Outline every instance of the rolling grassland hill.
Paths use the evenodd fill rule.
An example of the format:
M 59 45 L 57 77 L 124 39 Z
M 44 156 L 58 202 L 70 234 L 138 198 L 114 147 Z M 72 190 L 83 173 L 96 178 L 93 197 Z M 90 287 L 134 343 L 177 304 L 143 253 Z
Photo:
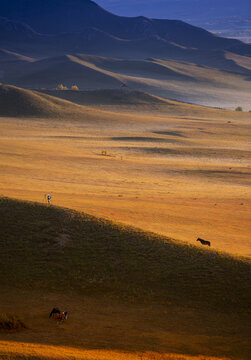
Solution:
M 177 117 L 181 116 L 214 117 L 218 119 L 232 119 L 236 113 L 230 111 L 226 111 L 165 99 L 145 92 L 126 89 L 109 89 L 85 91 L 67 90 L 42 90 L 36 91 L 9 85 L 0 84 L 0 116 L 3 118 L 36 118 L 58 120 L 70 120 L 79 121 L 86 125 L 91 123 L 94 127 L 97 125 L 104 127 L 115 123 L 118 128 L 131 126 L 132 129 L 145 124 L 145 129 L 150 126 L 153 120 L 152 113 L 160 115 L 153 122 L 163 124 L 166 122 L 165 115 Z M 238 117 L 246 121 L 250 118 L 249 114 L 241 112 Z M 148 117 L 142 115 L 147 113 Z M 137 117 L 133 116 L 134 112 Z
M 6 85 L 0 84 L 0 117 L 5 118 L 28 119 L 40 119 L 43 121 L 61 122 L 68 121 L 75 123 L 79 123 L 85 126 L 91 126 L 94 128 L 108 128 L 116 126 L 121 127 L 121 128 L 131 126 L 131 129 L 146 121 L 144 117 L 140 116 L 139 115 L 135 124 L 135 117 L 125 114 L 111 112 L 109 108 L 105 109 L 105 111 L 92 107 L 81 105 L 55 96 L 51 96 L 37 91 L 25 89 L 10 85 Z M 163 122 L 162 118 L 159 122 Z
M 227 59 L 230 71 L 225 71 L 197 65 L 190 63 L 150 58 L 143 60 L 126 60 L 82 54 L 75 54 L 43 59 L 27 64 L 19 65 L 7 72 L 2 81 L 6 83 L 21 87 L 33 89 L 55 89 L 61 83 L 69 88 L 76 84 L 80 90 L 115 89 L 119 89 L 125 84 L 129 90 L 143 91 L 166 98 L 209 106 L 233 109 L 241 105 L 245 110 L 249 110 L 250 102 L 250 73 L 251 63 L 250 58 L 237 56 Z
M 22 118 L 26 117 L 41 118 L 58 118 L 62 119 L 68 117 L 83 120 L 85 116 L 101 118 L 105 121 L 107 117 L 107 114 L 85 106 L 87 104 L 92 106 L 97 105 L 123 105 L 146 106 L 151 109 L 156 105 L 157 107 L 163 105 L 168 106 L 168 101 L 151 95 L 140 92 L 119 90 L 83 91 L 85 92 L 72 90 L 62 91 L 37 91 L 25 89 L 9 85 L 4 85 L 0 84 L 0 116 L 5 117 L 15 117 Z M 114 118 L 113 114 L 109 114 L 110 119 Z
M 178 66 L 181 60 L 180 66 L 182 66 L 182 58 L 178 61 L 172 60 L 167 57 L 158 59 L 153 57 L 142 59 L 121 59 L 114 57 L 108 57 L 78 53 L 74 55 L 88 63 L 92 63 L 99 67 L 115 72 L 128 74 L 132 73 L 143 74 L 148 73 L 154 75 L 156 75 L 163 71 L 162 75 L 173 77 L 180 75 L 180 80 L 189 80 L 189 73 L 185 78 L 184 74 L 178 72 L 175 68 L 176 61 Z M 187 61 L 183 61 L 183 66 L 190 60 L 191 63 L 203 66 L 229 71 L 231 72 L 248 74 L 250 69 L 251 59 L 250 57 L 232 53 L 225 51 L 223 55 L 216 51 L 205 51 L 204 56 L 204 63 L 197 62 L 192 59 L 187 59 Z M 160 60 L 166 60 L 165 70 L 163 67 L 164 62 Z
M 0 116 L 25 117 L 40 117 L 45 118 L 49 117 L 58 118 L 58 117 L 62 118 L 72 116 L 80 116 L 84 114 L 84 110 L 89 111 L 83 107 L 71 103 L 63 100 L 33 91 L 19 88 L 14 86 L 6 85 L 0 85 Z
M 122 89 L 110 89 L 88 90 L 36 90 L 37 92 L 61 99 L 63 99 L 76 104 L 111 112 L 115 113 L 119 119 L 120 114 L 127 114 L 131 116 L 133 114 L 142 116 L 144 114 L 150 117 L 157 116 L 165 117 L 169 116 L 180 117 L 189 116 L 187 117 L 195 116 L 199 118 L 213 118 L 221 120 L 225 119 L 229 121 L 236 117 L 236 112 L 232 111 L 197 105 L 163 98 L 144 91 L 134 90 L 127 88 Z M 243 111 L 238 114 L 239 118 L 242 119 L 250 120 L 251 116 L 247 112 Z M 135 117 L 135 125 L 139 119 Z M 147 123 L 147 117 L 143 120 Z
M 139 114 L 136 119 L 130 112 L 148 113 L 154 111 L 163 115 L 163 113 L 175 116 L 184 115 L 217 116 L 227 118 L 232 112 L 225 112 L 219 113 L 219 110 L 168 100 L 146 93 L 140 91 L 122 90 L 113 90 L 109 89 L 88 91 L 62 90 L 56 90 L 48 91 L 42 90 L 38 91 L 26 89 L 10 85 L 6 85 L 0 84 L 0 116 L 3 118 L 36 118 L 56 120 L 76 121 L 86 125 L 108 127 L 113 124 L 120 128 L 131 126 L 132 129 L 142 125 L 151 126 L 152 117 L 145 118 Z M 156 118 L 156 123 L 162 123 L 166 121 L 165 118 Z M 246 114 L 244 113 L 239 115 L 246 119 Z
M 108 87 L 115 88 L 119 88 L 122 82 L 117 75 L 112 72 L 108 72 L 92 63 L 73 55 L 65 55 L 59 57 L 44 59 L 37 61 L 33 64 L 31 64 L 21 67 L 19 67 L 9 75 L 10 76 L 4 80 L 8 83 L 12 83 L 18 86 L 30 88 L 53 88 L 62 83 L 69 86 L 76 84 L 81 87 L 86 87 L 92 89 Z
M 45 119 L 50 118 L 63 120 L 66 119 L 84 121 L 87 123 L 90 121 L 94 124 L 99 122 L 114 121 L 118 118 L 112 114 L 87 107 L 65 100 L 39 92 L 25 89 L 9 85 L 0 84 L 0 116 L 3 117 L 26 118 L 41 118 Z M 123 120 L 123 115 L 121 117 Z
M 212 69 L 207 66 L 198 66 L 189 63 L 160 59 L 150 58 L 142 60 L 127 60 L 82 54 L 65 55 L 57 57 L 52 57 L 36 61 L 31 64 L 23 64 L 23 66 L 17 66 L 4 80 L 9 83 L 13 82 L 17 85 L 27 87 L 44 87 L 48 88 L 55 87 L 61 82 L 69 85 L 75 82 L 82 88 L 100 88 L 117 87 L 125 82 L 129 85 L 133 84 L 133 80 L 140 85 L 140 78 L 142 83 L 145 78 L 146 85 L 148 80 L 176 81 L 182 83 L 184 87 L 187 83 L 204 81 L 208 80 L 209 86 L 211 81 L 216 81 L 215 74 L 222 79 L 223 83 L 227 81 L 232 76 L 236 81 L 245 80 L 250 74 L 251 62 L 251 58 L 237 55 L 231 55 L 229 52 L 228 67 L 219 65 L 219 70 Z M 213 53 L 209 56 L 213 59 Z M 197 78 L 198 74 L 202 77 Z M 229 71 L 223 71 L 224 69 Z
M 66 100 L 80 105 L 107 110 L 118 113 L 137 113 L 141 114 L 146 113 L 151 116 L 158 114 L 158 113 L 163 116 L 169 115 L 178 116 L 183 116 L 214 117 L 220 119 L 231 119 L 236 113 L 229 110 L 220 109 L 172 100 L 151 94 L 150 93 L 126 88 L 124 89 L 110 89 L 88 90 L 42 90 L 38 89 L 37 92 L 49 95 L 50 96 Z M 241 118 L 250 119 L 250 115 L 246 112 L 243 111 L 238 114 Z
M 208 309 L 231 311 L 238 305 L 238 312 L 243 313 L 249 308 L 250 294 L 247 285 L 250 285 L 250 263 L 244 258 L 234 258 L 227 254 L 210 251 L 153 234 L 134 229 L 126 226 L 113 224 L 109 221 L 68 210 L 1 198 L 1 285 L 5 287 L 9 285 L 19 288 L 28 288 L 53 290 L 56 282 L 59 288 L 66 287 L 81 294 L 107 294 L 121 297 L 125 299 L 133 297 L 142 301 L 157 301 L 169 302 L 181 305 L 185 303 L 190 306 L 200 307 L 205 301 Z
M 140 91 L 136 91 L 127 89 L 103 89 L 101 90 L 78 91 L 72 90 L 63 91 L 61 90 L 38 90 L 39 92 L 64 99 L 80 105 L 91 106 L 101 106 L 101 107 L 105 105 L 110 106 L 138 106 L 142 111 L 145 106 L 150 108 L 148 109 L 154 109 L 155 106 L 158 107 L 164 106 L 166 108 L 170 104 L 176 103 L 162 98 L 158 97 L 151 94 Z
M 106 220 L 62 208 L 1 198 L 0 203 L 0 253 L 1 269 L 0 276 L 1 292 L 0 296 L 1 312 L 12 311 L 22 316 L 28 330 L 12 333 L 1 332 L 0 354 L 9 355 L 8 359 L 16 359 L 20 354 L 27 355 L 24 359 L 63 358 L 64 351 L 69 354 L 70 350 L 55 348 L 55 357 L 51 356 L 54 348 L 43 348 L 42 344 L 49 345 L 74 346 L 84 349 L 110 349 L 128 351 L 146 359 L 173 359 L 168 353 L 228 357 L 239 359 L 248 359 L 249 353 L 248 340 L 248 328 L 250 312 L 250 290 L 251 268 L 249 260 L 182 243 L 166 237 L 142 231 Z M 69 311 L 69 320 L 59 327 L 47 318 L 51 307 L 61 304 Z M 110 359 L 101 352 L 91 355 L 96 359 Z M 148 354 L 149 351 L 160 351 L 163 355 Z M 92 358 L 87 350 L 86 359 Z M 81 353 L 76 349 L 76 359 Z M 31 358 L 31 349 L 35 357 Z

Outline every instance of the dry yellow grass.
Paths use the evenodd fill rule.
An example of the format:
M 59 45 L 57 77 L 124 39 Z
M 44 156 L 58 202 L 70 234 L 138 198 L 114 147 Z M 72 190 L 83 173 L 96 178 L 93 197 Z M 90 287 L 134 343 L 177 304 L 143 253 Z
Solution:
M 53 204 L 80 210 L 99 216 L 106 217 L 193 243 L 198 236 L 212 241 L 213 248 L 250 257 L 250 221 L 251 205 L 250 182 L 250 114 L 183 106 L 183 116 L 176 108 L 168 117 L 160 114 L 150 115 L 107 113 L 97 112 L 97 122 L 94 109 L 91 119 L 85 118 L 79 122 L 46 120 L 25 120 L 1 118 L 0 169 L 0 193 L 6 196 L 43 202 L 45 193 L 51 193 Z M 102 151 L 107 151 L 110 156 L 101 156 Z M 176 109 L 179 115 L 175 115 Z
M 46 360 L 53 359 L 57 360 L 61 359 L 82 360 L 115 360 L 113 359 L 122 360 L 229 360 L 226 357 L 222 358 L 216 357 L 182 355 L 151 352 L 126 352 L 110 350 L 83 350 L 71 347 L 55 346 L 37 344 L 13 342 L 14 341 L 0 341 L 0 359 L 2 358 L 10 360 L 18 359 L 20 356 L 24 359 L 42 359 Z

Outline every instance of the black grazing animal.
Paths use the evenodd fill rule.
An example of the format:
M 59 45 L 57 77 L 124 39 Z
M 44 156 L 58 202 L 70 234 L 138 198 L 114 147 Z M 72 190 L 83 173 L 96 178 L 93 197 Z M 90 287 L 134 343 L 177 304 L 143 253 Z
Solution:
M 197 238 L 197 242 L 198 241 L 203 245 L 208 245 L 210 247 L 211 244 L 210 241 L 207 241 L 200 238 Z
M 59 308 L 55 307 L 57 308 L 53 308 L 49 316 L 49 318 L 53 317 L 57 314 L 61 314 L 61 310 L 60 312 Z

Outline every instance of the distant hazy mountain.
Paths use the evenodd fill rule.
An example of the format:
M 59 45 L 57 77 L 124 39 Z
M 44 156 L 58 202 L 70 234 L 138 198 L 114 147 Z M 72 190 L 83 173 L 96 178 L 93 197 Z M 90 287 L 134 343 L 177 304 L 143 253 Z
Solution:
M 150 19 L 142 16 L 131 18 L 114 15 L 90 0 L 0 0 L 0 47 L 22 54 L 43 56 L 69 53 L 84 52 L 93 54 L 129 58 L 162 57 L 195 62 L 210 66 L 208 62 L 208 53 L 214 53 L 214 63 L 219 63 L 218 58 L 224 59 L 224 51 L 229 51 L 247 56 L 251 55 L 251 46 L 235 40 L 218 37 L 202 29 L 177 20 L 166 20 Z
M 97 0 L 98 4 L 117 14 L 127 16 L 132 16 L 143 15 L 148 17 L 176 19 L 198 21 L 212 20 L 218 17 L 246 16 L 251 13 L 251 0 L 173 0 L 128 0 L 124 1 L 118 0 Z
M 199 26 L 222 36 L 237 38 L 251 43 L 251 0 L 162 0 L 129 0 L 125 1 L 117 0 L 97 0 L 98 4 L 110 11 L 119 15 L 130 16 L 134 16 L 143 15 L 152 18 L 158 18 L 179 19 L 194 25 Z

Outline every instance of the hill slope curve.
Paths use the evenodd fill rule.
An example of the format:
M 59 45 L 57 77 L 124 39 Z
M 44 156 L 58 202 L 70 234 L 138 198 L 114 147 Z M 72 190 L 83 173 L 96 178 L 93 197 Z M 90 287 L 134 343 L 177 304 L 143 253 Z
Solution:
M 0 116 L 13 117 L 41 117 L 45 118 L 50 117 L 56 117 L 78 116 L 83 115 L 88 112 L 89 109 L 54 97 L 34 91 L 16 87 L 15 86 L 7 85 L 0 84 Z
M 0 281 L 1 286 L 11 286 L 21 288 L 34 288 L 38 286 L 51 291 L 57 282 L 57 288 L 67 289 L 82 294 L 104 294 L 118 296 L 124 298 L 135 298 L 154 301 L 169 302 L 177 305 L 200 306 L 205 303 L 208 308 L 223 309 L 229 311 L 234 309 L 238 312 L 242 312 L 249 308 L 250 292 L 251 267 L 248 260 L 236 258 L 215 251 L 181 243 L 166 237 L 144 232 L 130 227 L 115 224 L 107 220 L 95 218 L 86 214 L 60 208 L 44 206 L 36 203 L 30 203 L 1 198 L 0 203 L 1 234 L 0 251 L 1 268 Z

